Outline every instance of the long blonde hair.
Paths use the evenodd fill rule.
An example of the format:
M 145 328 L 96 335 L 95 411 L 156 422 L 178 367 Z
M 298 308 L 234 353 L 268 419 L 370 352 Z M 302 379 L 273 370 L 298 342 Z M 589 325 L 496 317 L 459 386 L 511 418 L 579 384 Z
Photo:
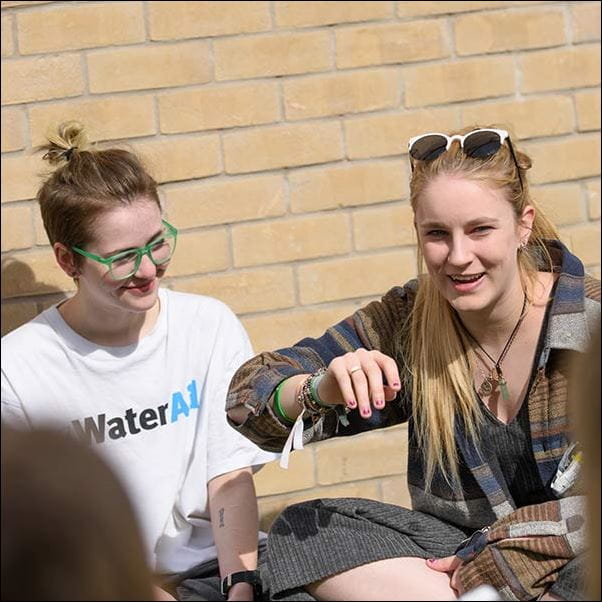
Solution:
M 458 482 L 458 456 L 454 433 L 458 418 L 469 437 L 476 440 L 478 434 L 480 414 L 474 388 L 471 363 L 467 352 L 473 345 L 459 328 L 457 315 L 426 272 L 419 242 L 418 249 L 419 284 L 412 313 L 399 341 L 400 352 L 409 371 L 408 388 L 411 392 L 415 435 L 426 462 L 426 485 L 428 489 L 437 469 L 450 485 Z M 539 210 L 530 195 L 525 172 L 531 167 L 531 158 L 515 149 L 516 165 L 506 141 L 497 153 L 485 159 L 467 157 L 458 144 L 454 142 L 449 150 L 431 162 L 419 161 L 414 162 L 410 188 L 410 200 L 414 213 L 427 185 L 440 174 L 458 175 L 504 191 L 506 198 L 513 208 L 518 222 L 527 204 L 535 207 L 535 216 L 528 245 L 516 255 L 523 289 L 528 296 L 542 260 L 552 269 L 552 263 L 544 240 L 559 238 L 556 228 Z M 477 128 L 472 127 L 460 133 L 464 133 Z

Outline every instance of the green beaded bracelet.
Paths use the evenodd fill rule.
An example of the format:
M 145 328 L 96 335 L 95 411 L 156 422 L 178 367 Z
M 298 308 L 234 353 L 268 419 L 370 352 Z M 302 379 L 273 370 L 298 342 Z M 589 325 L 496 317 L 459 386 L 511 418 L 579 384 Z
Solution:
M 321 380 L 325 375 L 327 370 L 326 368 L 322 368 L 315 373 L 310 377 L 310 392 L 313 399 L 318 405 L 324 408 L 329 409 L 336 407 L 336 404 L 329 404 L 323 401 L 319 396 L 318 391 L 318 387 Z
M 274 395 L 274 408 L 279 418 L 290 424 L 294 424 L 295 420 L 290 418 L 286 413 L 280 402 L 280 392 L 283 385 L 286 379 L 279 383 L 279 384 L 276 388 Z

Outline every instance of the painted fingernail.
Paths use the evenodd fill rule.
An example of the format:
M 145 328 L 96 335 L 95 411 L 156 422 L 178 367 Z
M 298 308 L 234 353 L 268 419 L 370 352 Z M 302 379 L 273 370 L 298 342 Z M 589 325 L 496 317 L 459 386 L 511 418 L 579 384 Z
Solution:
M 384 401 L 379 399 L 380 400 L 375 400 L 374 405 L 378 408 L 384 407 Z
M 399 382 L 393 382 L 392 385 L 393 388 L 400 388 L 400 386 L 401 386 Z
M 436 559 L 437 558 L 430 558 L 426 560 L 428 561 L 426 562 L 430 563 L 434 563 Z
M 354 400 L 348 400 L 346 403 L 347 406 L 351 408 L 355 408 L 357 404 L 356 403 Z
M 368 408 L 363 408 L 362 407 L 361 412 L 362 415 L 367 417 L 371 415 L 371 410 Z

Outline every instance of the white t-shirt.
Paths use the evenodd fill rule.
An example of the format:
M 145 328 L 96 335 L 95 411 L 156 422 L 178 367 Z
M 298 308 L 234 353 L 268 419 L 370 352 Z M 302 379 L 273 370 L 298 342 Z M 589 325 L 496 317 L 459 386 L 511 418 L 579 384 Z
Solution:
M 87 442 L 107 459 L 122 479 L 138 512 L 154 570 L 159 573 L 179 572 L 217 556 L 212 533 L 207 501 L 207 483 L 214 477 L 244 467 L 258 465 L 274 460 L 276 455 L 264 452 L 228 425 L 225 410 L 225 400 L 230 380 L 237 368 L 253 354 L 244 327 L 228 307 L 216 299 L 160 289 L 161 310 L 155 328 L 138 343 L 123 347 L 101 347 L 83 338 L 69 327 L 55 306 L 48 309 L 31 321 L 2 338 L 1 400 L 3 422 L 22 428 L 33 428 L 50 424 L 66 430 Z

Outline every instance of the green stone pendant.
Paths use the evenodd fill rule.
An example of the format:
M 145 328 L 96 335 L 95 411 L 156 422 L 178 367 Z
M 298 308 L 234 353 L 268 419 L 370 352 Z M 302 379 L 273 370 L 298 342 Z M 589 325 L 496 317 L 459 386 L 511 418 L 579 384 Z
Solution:
M 498 383 L 500 388 L 502 398 L 504 401 L 508 401 L 510 399 L 509 390 L 508 390 L 506 381 L 502 375 L 499 379 Z

